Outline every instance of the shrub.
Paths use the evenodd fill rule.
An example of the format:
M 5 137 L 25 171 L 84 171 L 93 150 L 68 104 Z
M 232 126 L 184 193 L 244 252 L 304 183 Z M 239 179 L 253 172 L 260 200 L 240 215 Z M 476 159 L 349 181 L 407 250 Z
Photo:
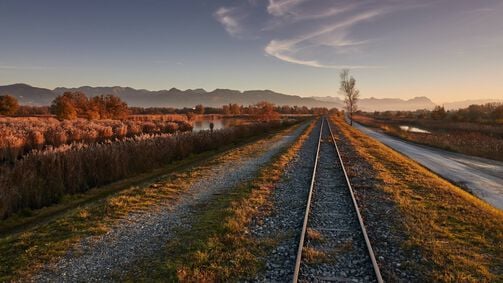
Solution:
M 81 97 L 79 93 L 74 94 L 72 93 L 66 93 L 61 96 L 56 97 L 52 103 L 51 108 L 51 112 L 56 115 L 57 118 L 61 120 L 72 120 L 76 119 L 78 114 L 77 110 L 85 106 L 79 105 L 77 101 L 79 97 L 86 100 L 85 96 Z
M 101 128 L 101 132 L 100 134 L 102 138 L 106 139 L 110 139 L 113 135 L 114 133 L 112 127 L 108 126 Z
M 94 97 L 90 100 L 90 104 L 89 108 L 95 109 L 92 111 L 94 114 L 98 113 L 101 119 L 117 119 L 121 120 L 126 119 L 129 113 L 128 107 L 126 103 L 122 101 L 119 97 L 112 95 L 103 95 Z
M 103 185 L 129 176 L 147 171 L 186 157 L 192 154 L 197 154 L 205 151 L 218 149 L 222 146 L 235 143 L 244 138 L 269 132 L 295 123 L 290 120 L 286 122 L 257 123 L 219 130 L 212 133 L 208 131 L 152 135 L 146 134 L 105 143 L 94 143 L 90 144 L 76 143 L 29 153 L 23 159 L 17 160 L 10 166 L 0 166 L 0 218 L 5 218 L 13 213 L 26 208 L 34 209 L 49 205 L 58 201 L 63 195 L 84 192 L 90 188 Z M 56 136 L 64 132 L 57 132 Z
M 0 161 L 12 161 L 19 158 L 34 149 L 41 149 L 51 146 L 59 146 L 76 142 L 91 143 L 115 139 L 122 139 L 126 137 L 134 137 L 143 133 L 156 134 L 170 133 L 192 131 L 192 125 L 184 121 L 168 121 L 158 120 L 154 122 L 146 120 L 130 121 L 107 120 L 89 121 L 84 119 L 80 119 L 59 121 L 53 118 L 12 118 L 0 118 Z M 145 127 L 148 131 L 142 131 Z
M 15 97 L 8 95 L 3 95 L 5 96 L 0 96 L 0 114 L 3 115 L 14 115 L 17 111 L 19 107 L 18 101 Z
M 45 142 L 45 138 L 42 132 L 38 131 L 34 130 L 36 131 L 31 131 L 30 136 L 30 140 L 32 148 L 37 149 L 41 149 Z

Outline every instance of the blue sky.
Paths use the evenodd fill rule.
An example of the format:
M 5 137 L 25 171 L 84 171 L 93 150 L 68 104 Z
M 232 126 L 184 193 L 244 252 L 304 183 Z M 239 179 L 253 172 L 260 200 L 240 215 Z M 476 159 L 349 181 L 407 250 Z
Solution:
M 341 68 L 350 68 L 358 83 L 363 97 L 393 97 L 408 98 L 425 95 L 437 102 L 485 98 L 503 98 L 503 0 L 374 0 L 352 1 L 330 0 L 244 0 L 240 1 L 152 0 L 133 1 L 111 0 L 0 0 L 0 84 L 23 82 L 38 86 L 52 88 L 58 86 L 127 86 L 150 89 L 188 88 L 270 89 L 280 92 L 305 96 L 336 96 L 338 87 L 338 73 Z

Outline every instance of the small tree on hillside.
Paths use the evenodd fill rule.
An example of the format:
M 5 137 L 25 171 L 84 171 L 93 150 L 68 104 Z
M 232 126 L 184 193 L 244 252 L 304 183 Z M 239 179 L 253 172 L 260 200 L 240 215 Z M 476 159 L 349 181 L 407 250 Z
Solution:
M 15 97 L 8 95 L 3 95 L 5 96 L 0 96 L 0 114 L 5 115 L 14 115 L 17 111 L 19 107 L 18 101 Z
M 341 70 L 340 77 L 341 80 L 340 85 L 340 91 L 344 98 L 347 113 L 348 112 L 351 126 L 353 122 L 353 113 L 357 111 L 357 104 L 359 97 L 359 91 L 356 87 L 356 80 L 350 75 L 350 71 L 347 69 Z

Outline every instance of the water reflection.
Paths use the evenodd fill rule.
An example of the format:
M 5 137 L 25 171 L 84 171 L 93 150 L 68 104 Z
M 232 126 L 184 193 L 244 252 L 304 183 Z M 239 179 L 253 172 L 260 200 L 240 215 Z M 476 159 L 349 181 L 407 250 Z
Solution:
M 429 134 L 432 132 L 415 127 L 402 125 L 401 127 L 400 125 L 400 129 L 404 131 L 412 132 L 417 133 L 422 133 Z
M 204 130 L 210 130 L 210 123 L 214 123 L 214 130 L 217 130 L 230 127 L 244 124 L 246 121 L 242 119 L 236 119 L 232 118 L 230 119 L 223 119 L 203 120 L 199 120 L 192 122 L 193 128 L 193 132 L 196 132 Z

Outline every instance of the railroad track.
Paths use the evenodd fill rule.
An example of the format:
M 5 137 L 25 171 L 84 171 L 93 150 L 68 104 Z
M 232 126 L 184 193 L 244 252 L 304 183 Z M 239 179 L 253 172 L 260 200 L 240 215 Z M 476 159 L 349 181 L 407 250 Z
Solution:
M 328 119 L 322 118 L 317 150 L 301 233 L 295 265 L 293 282 L 329 282 L 333 281 L 362 282 L 383 282 L 378 266 L 359 211 L 358 206 L 330 126 Z

